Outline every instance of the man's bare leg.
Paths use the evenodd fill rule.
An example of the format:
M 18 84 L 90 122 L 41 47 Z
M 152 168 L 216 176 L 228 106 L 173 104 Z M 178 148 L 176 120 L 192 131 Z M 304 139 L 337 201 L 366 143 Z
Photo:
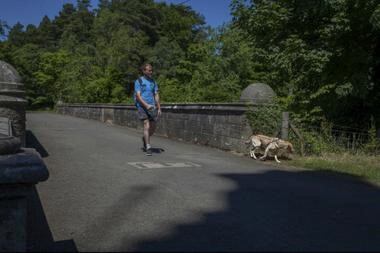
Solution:
M 148 145 L 149 144 L 150 146 L 150 130 L 149 132 L 150 128 L 150 123 L 148 119 L 147 119 L 143 121 L 144 127 L 143 134 L 145 141 L 146 145 Z
M 152 121 L 150 121 L 149 134 L 149 136 L 152 136 L 154 134 L 156 127 L 156 122 Z

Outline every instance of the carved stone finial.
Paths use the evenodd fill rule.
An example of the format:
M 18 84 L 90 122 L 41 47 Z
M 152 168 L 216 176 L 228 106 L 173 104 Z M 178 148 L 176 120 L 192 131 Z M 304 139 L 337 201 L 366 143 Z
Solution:
M 253 83 L 255 84 L 251 84 L 245 89 L 244 89 L 241 95 L 240 100 L 242 102 L 251 102 L 256 104 L 267 103 L 271 103 L 276 96 L 276 94 L 270 86 L 266 84 L 260 83 Z
M 24 97 L 25 97 L 24 85 L 21 83 L 21 79 L 19 73 L 9 64 L 5 62 L 0 60 L 0 116 L 7 119 L 12 122 L 11 127 L 11 133 L 7 135 L 13 136 L 20 139 L 22 146 L 25 146 L 25 113 L 27 102 Z M 4 147 L 8 145 L 9 144 L 4 144 Z M 0 139 L 1 142 L 5 139 Z M 3 134 L 7 134 L 2 132 L 0 131 Z
M 17 84 L 21 83 L 21 78 L 17 71 L 16 71 L 14 67 L 9 64 L 5 62 L 0 60 L 0 83 L 2 83 L 13 84 L 11 83 Z

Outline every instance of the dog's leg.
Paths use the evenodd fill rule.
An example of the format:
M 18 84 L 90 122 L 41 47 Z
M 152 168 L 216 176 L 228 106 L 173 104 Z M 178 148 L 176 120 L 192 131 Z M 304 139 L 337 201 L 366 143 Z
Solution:
M 257 148 L 256 146 L 255 148 L 251 149 L 250 155 L 251 157 L 252 158 L 256 160 L 257 160 L 257 157 L 255 156 L 255 152 Z
M 277 163 L 281 163 L 278 159 L 276 154 L 274 157 Z
M 265 160 L 268 155 L 269 149 L 271 148 L 271 144 L 269 144 L 266 148 L 263 156 L 258 159 L 261 160 Z
M 257 159 L 257 158 L 255 154 L 255 152 L 257 149 L 257 147 L 255 147 L 255 148 L 252 152 L 253 157 L 256 161 Z
M 250 152 L 250 157 L 253 158 L 254 158 L 255 154 L 254 156 L 254 149 L 251 149 Z

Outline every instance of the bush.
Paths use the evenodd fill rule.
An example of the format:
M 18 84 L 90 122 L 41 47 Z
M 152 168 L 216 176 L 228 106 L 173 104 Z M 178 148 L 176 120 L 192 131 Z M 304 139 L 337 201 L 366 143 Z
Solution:
M 254 134 L 262 134 L 270 136 L 278 136 L 280 132 L 282 119 L 281 116 L 282 111 L 282 107 L 278 101 L 274 101 L 273 103 L 258 106 L 254 106 L 251 104 L 247 104 L 248 108 L 246 115 L 247 118 L 253 133 Z
M 371 121 L 371 127 L 368 132 L 369 136 L 369 140 L 364 146 L 364 151 L 368 154 L 372 155 L 376 155 L 380 153 L 380 141 L 377 137 L 376 132 L 376 128 L 374 119 L 372 116 Z

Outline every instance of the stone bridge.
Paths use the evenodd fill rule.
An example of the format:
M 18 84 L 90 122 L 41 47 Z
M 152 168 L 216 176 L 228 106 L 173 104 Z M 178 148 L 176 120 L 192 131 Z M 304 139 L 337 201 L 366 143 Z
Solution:
M 152 139 L 154 153 L 152 157 L 145 156 L 141 149 L 141 127 L 136 121 L 134 107 L 129 105 L 59 104 L 57 113 L 35 112 L 25 113 L 26 102 L 19 77 L 14 69 L 0 61 L 0 117 L 5 118 L 5 124 L 1 125 L 0 146 L 0 251 L 182 251 L 380 251 L 380 188 L 348 175 L 279 166 L 269 162 L 258 162 L 237 153 L 246 152 L 244 141 L 251 132 L 244 115 L 246 108 L 243 104 L 200 104 L 164 105 L 156 136 Z
M 217 149 L 156 136 L 152 142 L 156 152 L 147 158 L 141 150 L 141 131 L 134 129 L 87 119 L 52 113 L 28 113 L 27 118 L 27 144 L 40 153 L 49 170 L 50 176 L 46 182 L 38 184 L 35 191 L 28 243 L 28 250 L 75 251 L 292 251 L 334 251 L 376 251 L 380 249 L 380 192 L 379 188 L 346 175 L 275 166 L 271 163 L 255 162 L 248 158 Z

